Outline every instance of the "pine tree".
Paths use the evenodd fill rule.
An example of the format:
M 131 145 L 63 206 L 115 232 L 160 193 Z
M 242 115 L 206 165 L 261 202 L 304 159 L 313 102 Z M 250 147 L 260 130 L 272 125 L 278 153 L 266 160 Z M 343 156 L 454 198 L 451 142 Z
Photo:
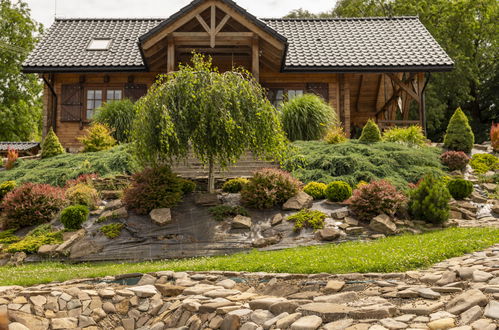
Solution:
M 470 125 L 469 126 L 468 118 L 460 108 L 458 108 L 450 119 L 444 139 L 444 148 L 457 151 L 462 151 L 466 153 L 470 153 L 473 147 L 474 141 L 474 135 Z
M 43 158 L 47 158 L 55 156 L 61 154 L 65 153 L 65 151 L 63 147 L 60 143 L 58 138 L 54 132 L 52 128 L 50 128 L 50 129 L 44 140 L 42 144 L 42 148 L 41 157 Z
M 375 143 L 381 141 L 381 135 L 380 130 L 378 126 L 373 120 L 369 119 L 365 126 L 363 128 L 362 133 L 359 139 L 359 142 L 368 144 L 371 143 Z
M 417 188 L 412 191 L 410 195 L 409 210 L 414 218 L 420 220 L 424 220 L 431 223 L 438 224 L 443 223 L 449 219 L 450 208 L 449 204 L 451 196 L 447 188 L 442 180 L 439 180 L 432 175 L 429 175 L 423 179 Z

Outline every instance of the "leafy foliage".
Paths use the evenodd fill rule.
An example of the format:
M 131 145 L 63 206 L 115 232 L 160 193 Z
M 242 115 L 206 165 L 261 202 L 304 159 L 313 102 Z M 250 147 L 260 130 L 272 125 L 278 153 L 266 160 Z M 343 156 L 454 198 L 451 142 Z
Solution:
M 302 209 L 297 213 L 288 217 L 287 220 L 294 222 L 294 231 L 299 232 L 303 228 L 311 228 L 315 230 L 322 229 L 324 226 L 324 222 L 327 216 L 326 214 L 318 210 Z
M 359 139 L 359 142 L 367 144 L 374 143 L 381 141 L 381 133 L 377 124 L 371 119 L 370 118 L 363 128 L 362 131 L 361 135 Z
M 450 150 L 461 151 L 466 153 L 470 153 L 473 147 L 474 141 L 474 135 L 472 130 L 468 122 L 468 119 L 462 110 L 458 108 L 450 119 L 444 139 L 444 147 Z
M 489 154 L 485 154 L 481 153 L 482 154 L 477 154 L 473 155 L 471 161 L 470 160 L 470 165 L 476 173 L 483 174 L 488 172 L 489 171 L 499 170 L 499 158 L 493 155 Z
M 324 137 L 328 129 L 335 120 L 335 112 L 322 98 L 314 94 L 306 94 L 296 97 L 284 103 L 281 110 L 281 119 L 284 130 L 289 140 L 293 141 L 298 140 L 318 140 Z
M 222 189 L 223 191 L 229 193 L 239 193 L 249 181 L 248 179 L 244 178 L 236 178 L 228 180 L 223 184 Z
M 282 170 L 271 168 L 258 170 L 245 186 L 241 192 L 241 198 L 246 205 L 259 209 L 271 208 L 272 207 L 283 203 L 298 193 L 300 182 L 289 173 Z
M 313 181 L 327 183 L 338 180 L 348 182 L 353 188 L 360 181 L 370 182 L 375 180 L 386 179 L 400 188 L 405 188 L 409 182 L 416 183 L 427 173 L 431 172 L 439 176 L 443 175 L 442 166 L 439 159 L 440 149 L 430 147 L 412 148 L 399 144 L 384 142 L 366 145 L 355 141 L 351 141 L 336 145 L 330 145 L 324 142 L 310 141 L 306 142 L 295 142 L 293 151 L 283 163 L 283 168 L 292 172 L 293 176 L 306 183 Z
M 92 173 L 88 174 L 84 174 L 80 175 L 75 179 L 67 180 L 66 183 L 65 187 L 68 188 L 75 186 L 79 184 L 84 184 L 89 186 L 93 186 L 94 184 L 94 180 L 98 178 L 98 174 Z
M 209 208 L 209 213 L 213 216 L 215 220 L 219 221 L 223 221 L 225 219 L 229 217 L 233 217 L 238 215 L 247 216 L 249 215 L 248 211 L 243 207 L 239 206 L 219 205 L 220 206 L 216 206 Z
M 196 190 L 197 186 L 196 182 L 187 179 L 179 178 L 181 186 L 181 190 L 184 195 L 187 194 L 194 192 Z
M 147 168 L 142 171 L 137 173 L 132 176 L 132 182 L 129 188 L 125 190 L 123 201 L 127 208 L 134 211 L 138 214 L 147 214 L 154 209 L 159 208 L 171 208 L 181 201 L 183 193 L 182 188 L 182 181 L 171 171 L 170 167 L 166 165 L 162 165 L 154 168 Z
M 438 179 L 433 175 L 427 175 L 420 183 L 417 187 L 410 192 L 409 211 L 415 219 L 423 220 L 435 224 L 440 224 L 448 220 L 450 208 L 449 203 L 451 196 L 444 182 Z
M 0 204 L 2 200 L 10 191 L 11 191 L 15 189 L 17 185 L 16 181 L 5 181 L 0 184 Z
M 19 156 L 17 151 L 11 148 L 8 148 L 7 153 L 7 160 L 4 165 L 6 170 L 10 170 L 13 169 L 16 164 L 17 160 Z
M 492 147 L 494 151 L 499 152 L 499 124 L 492 123 L 491 129 L 490 132 L 490 138 Z
M 266 156 L 279 159 L 285 149 L 285 139 L 281 127 L 277 110 L 271 105 L 266 96 L 266 92 L 247 71 L 239 70 L 220 73 L 212 67 L 211 60 L 206 60 L 202 55 L 194 54 L 191 66 L 180 66 L 179 70 L 166 76 L 162 76 L 149 90 L 148 94 L 137 102 L 137 118 L 134 123 L 133 136 L 135 154 L 143 164 L 151 165 L 168 161 L 174 158 L 184 158 L 190 150 L 203 163 L 209 165 L 209 192 L 214 190 L 213 172 L 215 163 L 223 168 L 236 161 L 248 150 L 253 152 L 258 157 Z
M 447 151 L 441 155 L 441 160 L 442 164 L 446 166 L 448 169 L 452 171 L 457 170 L 461 170 L 465 169 L 467 165 L 470 161 L 470 157 L 463 152 L 461 151 Z
M 342 202 L 346 200 L 351 197 L 352 193 L 352 189 L 351 187 L 348 183 L 341 181 L 333 181 L 327 185 L 325 192 L 325 194 L 328 200 L 334 202 Z
M 329 128 L 324 138 L 325 141 L 330 144 L 337 144 L 342 143 L 347 141 L 348 139 L 342 127 L 340 126 L 334 126 Z
M 311 182 L 307 184 L 304 186 L 303 191 L 314 198 L 314 200 L 317 200 L 326 198 L 326 193 L 325 193 L 327 186 L 326 184 L 319 182 Z
M 392 216 L 403 206 L 407 199 L 398 189 L 386 180 L 379 180 L 361 186 L 353 192 L 353 196 L 349 200 L 350 208 L 360 220 L 368 221 L 379 214 L 384 213 Z
M 135 112 L 134 103 L 128 99 L 123 99 L 121 100 L 117 100 L 103 104 L 97 111 L 93 119 L 96 122 L 104 125 L 110 128 L 112 137 L 120 143 L 126 143 L 131 142 L 131 129 L 135 116 Z
M 104 235 L 110 239 L 113 239 L 120 236 L 121 234 L 122 229 L 124 228 L 124 224 L 120 223 L 114 223 L 106 225 L 105 225 L 100 228 L 99 231 L 104 234 Z
M 88 219 L 89 211 L 88 207 L 83 205 L 74 205 L 66 208 L 61 212 L 60 220 L 66 229 L 73 230 L 80 229 L 82 224 Z
M 420 147 L 426 145 L 426 138 L 421 127 L 414 125 L 409 127 L 395 127 L 387 130 L 383 132 L 383 141 L 392 142 L 402 143 L 407 145 L 411 147 Z
M 65 153 L 65 151 L 58 138 L 51 127 L 45 138 L 42 143 L 41 148 L 41 157 L 44 158 L 48 158 L 56 156 Z
M 459 200 L 469 197 L 472 194 L 473 190 L 473 183 L 470 181 L 464 179 L 458 178 L 459 179 L 454 179 L 447 183 L 447 187 L 450 193 L 454 199 Z
M 119 146 L 109 150 L 94 153 L 66 154 L 46 159 L 36 160 L 18 160 L 18 164 L 12 171 L 0 171 L 0 182 L 10 180 L 14 180 L 20 183 L 30 182 L 39 183 L 47 183 L 53 185 L 64 186 L 67 180 L 72 180 L 83 174 L 90 174 L 94 173 L 103 176 L 108 176 L 134 172 L 138 168 L 132 157 L 127 150 L 127 146 Z
M 63 189 L 44 184 L 26 183 L 10 192 L 4 197 L 1 207 L 7 217 L 6 222 L 7 227 L 25 227 L 43 223 L 52 220 L 53 216 L 64 207 L 67 203 L 65 198 Z
M 58 244 L 62 243 L 62 232 L 53 232 L 37 236 L 27 236 L 18 242 L 12 244 L 7 247 L 6 251 L 10 253 L 21 252 L 32 253 L 36 253 L 42 245 L 53 244 Z
M 17 229 L 18 228 L 14 228 L 6 230 L 0 232 L 0 244 L 9 244 L 17 242 L 21 240 L 21 238 L 15 235 L 14 234 Z
M 95 152 L 100 151 L 107 150 L 111 148 L 116 144 L 116 140 L 111 136 L 111 132 L 108 127 L 102 124 L 96 123 L 98 122 L 93 122 L 87 130 L 84 136 L 77 138 L 84 146 L 83 152 Z
M 80 183 L 75 185 L 68 188 L 65 193 L 67 199 L 74 205 L 83 205 L 92 210 L 96 209 L 99 199 L 99 195 L 96 189 L 84 183 Z

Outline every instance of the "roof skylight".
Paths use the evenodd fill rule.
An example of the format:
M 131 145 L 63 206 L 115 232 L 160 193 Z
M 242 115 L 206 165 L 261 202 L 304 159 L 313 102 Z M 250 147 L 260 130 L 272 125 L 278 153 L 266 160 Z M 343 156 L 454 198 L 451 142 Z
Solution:
M 110 48 L 111 42 L 112 40 L 109 38 L 93 38 L 90 42 L 87 47 L 87 50 L 107 50 Z

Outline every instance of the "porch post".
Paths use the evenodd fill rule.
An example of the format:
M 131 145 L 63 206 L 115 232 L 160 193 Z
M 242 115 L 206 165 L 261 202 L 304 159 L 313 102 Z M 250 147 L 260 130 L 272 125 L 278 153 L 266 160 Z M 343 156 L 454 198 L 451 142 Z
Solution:
M 259 41 L 258 36 L 254 36 L 252 40 L 252 73 L 254 78 L 258 81 L 259 81 L 259 52 L 260 54 L 259 47 Z
M 173 72 L 175 69 L 175 48 L 174 41 L 172 36 L 169 36 L 167 42 L 168 42 L 167 55 L 167 73 Z
M 344 108 L 345 132 L 348 138 L 349 137 L 351 136 L 351 125 L 350 92 L 350 74 L 344 74 L 344 80 L 343 78 L 344 88 L 344 103 L 343 101 Z
M 426 117 L 425 96 L 425 76 L 423 72 L 419 72 L 417 76 L 418 83 L 419 109 L 420 118 L 421 126 L 423 130 L 425 137 L 427 134 L 426 121 Z

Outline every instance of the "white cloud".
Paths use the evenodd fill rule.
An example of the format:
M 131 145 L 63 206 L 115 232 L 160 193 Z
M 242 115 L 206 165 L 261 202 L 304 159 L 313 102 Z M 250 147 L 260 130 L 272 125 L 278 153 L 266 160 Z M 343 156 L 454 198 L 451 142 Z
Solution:
M 55 2 L 57 1 L 57 17 L 168 17 L 190 2 L 190 0 L 26 0 L 32 10 L 32 17 L 36 20 L 42 23 L 47 27 L 53 22 L 55 11 Z M 302 0 L 235 0 L 239 5 L 258 17 L 282 17 L 293 9 L 302 8 L 315 12 L 330 10 L 334 5 L 335 0 L 318 0 L 310 1 L 306 3 Z

